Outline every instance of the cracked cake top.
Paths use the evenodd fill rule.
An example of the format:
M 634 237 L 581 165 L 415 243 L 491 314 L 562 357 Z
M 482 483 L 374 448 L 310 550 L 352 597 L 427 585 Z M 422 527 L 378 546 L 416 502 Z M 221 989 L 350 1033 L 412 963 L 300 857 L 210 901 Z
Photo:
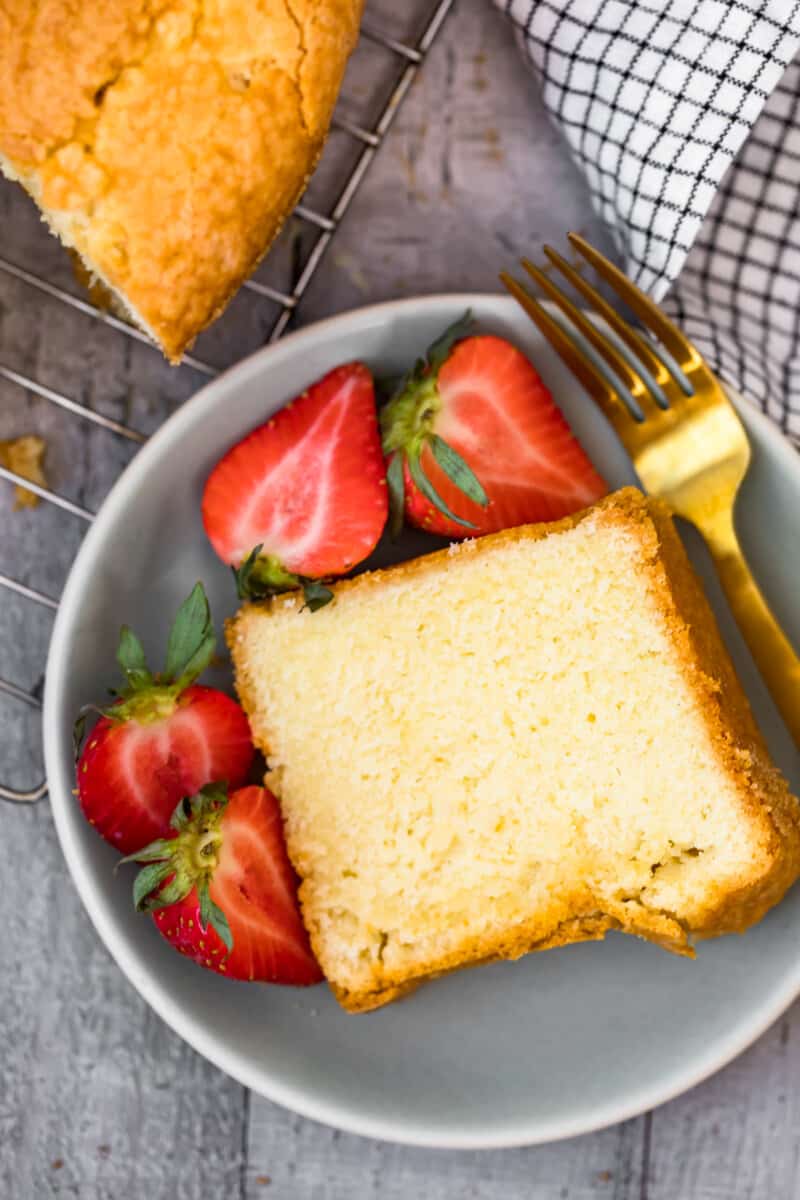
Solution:
M 302 192 L 322 148 L 347 60 L 356 40 L 361 0 L 111 0 L 100 6 L 84 0 L 1 0 L 0 5 L 0 167 L 22 182 L 38 203 L 52 228 L 114 296 L 117 305 L 177 360 L 202 328 L 212 322 L 262 257 Z

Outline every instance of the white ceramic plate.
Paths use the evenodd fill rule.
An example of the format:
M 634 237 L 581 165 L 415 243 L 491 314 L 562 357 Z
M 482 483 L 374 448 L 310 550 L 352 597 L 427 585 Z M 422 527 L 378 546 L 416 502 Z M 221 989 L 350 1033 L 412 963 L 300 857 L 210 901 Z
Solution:
M 426 986 L 405 1002 L 360 1017 L 344 1014 L 324 986 L 307 991 L 236 984 L 199 969 L 173 952 L 131 907 L 129 879 L 111 874 L 116 854 L 84 823 L 72 794 L 71 722 L 81 703 L 102 697 L 115 675 L 115 647 L 121 622 L 136 627 L 154 661 L 163 653 L 169 616 L 197 578 L 205 580 L 217 625 L 236 606 L 229 571 L 216 560 L 204 537 L 199 510 L 203 480 L 225 449 L 326 370 L 351 358 L 362 358 L 379 373 L 397 374 L 446 326 L 471 306 L 482 329 L 507 335 L 530 354 L 601 471 L 615 486 L 634 480 L 627 460 L 604 421 L 512 300 L 501 297 L 453 295 L 378 305 L 315 325 L 248 359 L 204 389 L 170 419 L 121 476 L 82 546 L 66 587 L 53 634 L 46 678 L 44 738 L 52 807 L 63 850 L 80 895 L 100 935 L 126 975 L 164 1020 L 205 1056 L 249 1088 L 302 1114 L 360 1134 L 415 1144 L 477 1148 L 532 1143 L 576 1135 L 637 1114 L 683 1091 L 730 1061 L 775 1020 L 800 990 L 800 888 L 749 934 L 703 944 L 694 963 L 623 935 L 456 974 Z M 800 459 L 765 419 L 741 405 L 754 448 L 753 466 L 741 496 L 738 516 L 743 541 L 760 580 L 794 642 L 800 646 Z M 800 758 L 778 720 L 725 609 L 701 548 L 690 538 L 690 545 L 775 758 L 798 789 Z M 427 545 L 422 535 L 403 546 L 406 557 Z

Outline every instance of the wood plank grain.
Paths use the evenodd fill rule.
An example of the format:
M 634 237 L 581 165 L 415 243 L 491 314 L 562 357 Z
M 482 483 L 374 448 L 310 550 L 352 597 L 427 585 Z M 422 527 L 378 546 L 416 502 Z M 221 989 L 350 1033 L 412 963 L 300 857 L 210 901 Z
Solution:
M 652 1138 L 645 1200 L 673 1200 L 687 1196 L 694 1200 L 762 1200 L 800 1197 L 800 1166 L 798 1140 L 800 1118 L 800 1003 L 796 1003 L 752 1048 L 699 1088 L 657 1110 L 653 1115 Z
M 482 1152 L 425 1150 L 382 1143 L 349 1135 L 306 1121 L 254 1096 L 251 1101 L 246 1200 L 388 1200 L 409 1200 L 412 1196 L 432 1200 L 620 1200 L 639 1200 L 643 1118 L 586 1137 L 540 1147 Z
M 454 290 L 502 291 L 497 275 L 503 267 L 513 267 L 522 254 L 534 254 L 544 240 L 563 246 L 567 229 L 579 229 L 611 254 L 608 235 L 591 212 L 588 189 L 566 152 L 563 141 L 542 110 L 536 85 L 513 39 L 510 27 L 482 0 L 460 0 L 447 23 L 338 235 L 324 271 L 312 285 L 302 311 L 304 321 L 338 310 L 395 297 Z
M 4 920 L 0 1062 L 0 1195 L 11 1200 L 40 1200 L 52 1194 L 98 1200 L 102 1197 L 201 1200 L 238 1195 L 246 1109 L 243 1089 L 205 1062 L 165 1027 L 122 976 L 94 932 L 71 883 L 54 834 L 47 805 L 33 809 L 3 809 L 3 868 L 0 874 L 0 905 Z

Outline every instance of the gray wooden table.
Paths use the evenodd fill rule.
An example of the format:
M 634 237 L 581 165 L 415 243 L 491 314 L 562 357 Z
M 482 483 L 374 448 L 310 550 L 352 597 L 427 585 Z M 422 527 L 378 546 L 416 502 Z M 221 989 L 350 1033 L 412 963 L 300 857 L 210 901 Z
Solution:
M 277 1108 L 248 1092 L 201 1059 L 165 1027 L 127 983 L 99 941 L 70 884 L 46 802 L 30 808 L 0 806 L 3 846 L 0 870 L 3 928 L 0 979 L 0 1195 L 6 1200 L 37 1200 L 54 1194 L 89 1200 L 349 1200 L 472 1197 L 484 1200 L 783 1200 L 800 1195 L 800 1008 L 796 1007 L 759 1043 L 714 1079 L 655 1112 L 604 1132 L 548 1147 L 481 1153 L 416 1151 L 339 1134 Z M 547 239 L 559 242 L 568 228 L 581 228 L 605 244 L 589 211 L 586 192 L 543 113 L 508 29 L 486 0 L 460 0 L 429 58 L 301 310 L 302 322 L 366 302 L 408 294 L 458 289 L 496 290 L 497 268 Z M 147 433 L 203 382 L 193 370 L 171 371 L 154 352 L 50 299 L 0 271 L 0 365 L 13 367 Z M 0 438 L 35 431 L 48 437 L 48 474 L 55 489 L 94 510 L 135 449 L 0 379 Z M 12 514 L 10 488 L 0 481 L 0 569 L 57 596 L 84 530 L 81 524 L 47 506 Z M 18 189 L 0 184 L 0 255 L 77 293 L 66 258 Z M 28 689 L 39 690 L 52 616 L 0 591 L 0 674 Z M 41 772 L 38 718 L 24 706 L 0 699 L 0 777 L 20 788 L 37 782 Z M 197 351 L 222 366 L 262 341 L 269 316 L 253 294 L 243 295 Z M 374 46 L 361 46 L 346 89 L 346 112 L 367 122 L 378 91 Z M 424 5 L 377 0 L 367 6 L 374 20 L 411 32 Z M 293 225 L 260 276 L 275 281 L 292 271 L 303 236 Z M 320 204 L 337 183 L 337 167 L 326 162 L 311 191 Z

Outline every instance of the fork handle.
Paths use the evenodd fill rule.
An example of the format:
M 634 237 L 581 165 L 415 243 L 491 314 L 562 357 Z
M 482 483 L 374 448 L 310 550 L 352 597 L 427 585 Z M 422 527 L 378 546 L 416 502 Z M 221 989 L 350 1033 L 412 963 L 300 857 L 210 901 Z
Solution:
M 732 510 L 724 509 L 697 523 L 709 547 L 720 579 L 738 625 L 777 707 L 796 744 L 800 747 L 800 659 L 775 618 L 748 567 L 735 530 Z

